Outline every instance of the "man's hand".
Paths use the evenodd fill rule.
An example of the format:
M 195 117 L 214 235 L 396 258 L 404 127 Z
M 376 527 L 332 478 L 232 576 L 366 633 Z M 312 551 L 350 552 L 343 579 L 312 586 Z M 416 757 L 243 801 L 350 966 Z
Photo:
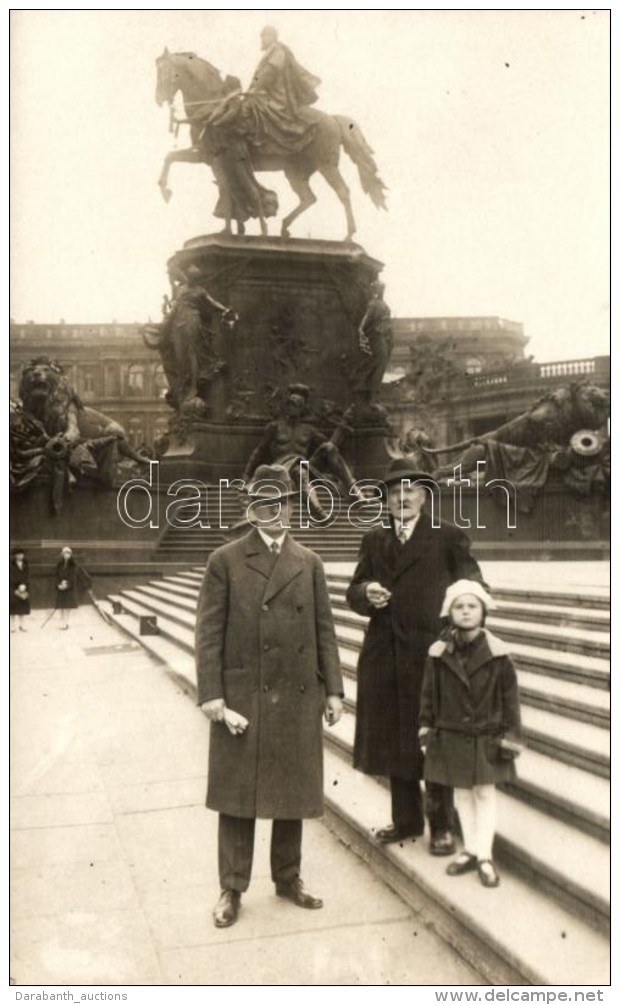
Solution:
M 214 722 L 223 722 L 226 708 L 225 702 L 223 698 L 218 698 L 202 703 L 201 709 L 209 721 Z
M 336 695 L 331 695 L 327 697 L 325 707 L 325 719 L 329 726 L 331 726 L 338 722 L 341 717 L 343 710 L 343 703 L 341 698 Z
M 232 735 L 240 735 L 245 732 L 249 723 L 247 719 L 242 715 L 229 708 L 225 708 L 224 715 L 224 722 L 229 731 Z
M 384 608 L 388 603 L 391 597 L 391 592 L 382 586 L 377 582 L 371 582 L 366 587 L 366 598 L 372 606 L 378 609 Z
M 418 732 L 418 736 L 420 747 L 424 749 L 427 745 L 429 731 L 430 733 L 429 727 L 421 727 Z

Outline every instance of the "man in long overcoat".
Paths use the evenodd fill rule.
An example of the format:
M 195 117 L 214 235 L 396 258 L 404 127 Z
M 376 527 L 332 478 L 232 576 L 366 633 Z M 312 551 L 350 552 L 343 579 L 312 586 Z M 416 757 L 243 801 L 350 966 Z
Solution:
M 200 593 L 196 629 L 196 651 L 199 703 L 211 722 L 207 806 L 219 813 L 219 864 L 221 895 L 214 912 L 215 926 L 224 927 L 237 921 L 241 894 L 248 888 L 251 872 L 256 817 L 272 819 L 271 870 L 277 893 L 304 908 L 321 908 L 322 901 L 308 893 L 300 880 L 302 820 L 323 815 L 323 713 L 329 725 L 338 721 L 342 711 L 343 686 L 332 614 L 321 559 L 294 541 L 289 532 L 293 484 L 285 468 L 273 464 L 258 467 L 249 490 L 248 520 L 254 528 L 241 539 L 217 549 L 209 559 Z
M 470 551 L 470 543 L 463 531 L 444 521 L 436 529 L 423 509 L 427 494 L 428 474 L 414 470 L 406 459 L 393 460 L 384 479 L 391 526 L 370 531 L 363 537 L 358 564 L 346 595 L 351 609 L 370 618 L 357 669 L 357 695 L 354 767 L 368 774 L 390 777 L 393 822 L 376 833 L 383 844 L 423 835 L 424 813 L 420 781 L 423 776 L 423 754 L 418 743 L 418 722 L 421 686 L 428 649 L 441 630 L 439 614 L 446 588 L 457 579 L 483 580 L 479 568 Z M 426 810 L 429 821 L 431 854 L 449 855 L 454 851 L 452 789 L 429 782 L 426 786 Z

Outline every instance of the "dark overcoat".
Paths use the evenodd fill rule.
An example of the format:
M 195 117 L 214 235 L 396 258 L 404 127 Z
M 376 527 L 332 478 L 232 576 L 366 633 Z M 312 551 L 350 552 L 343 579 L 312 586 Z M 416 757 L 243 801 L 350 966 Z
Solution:
M 20 570 L 15 560 L 10 560 L 10 592 L 9 603 L 11 615 L 18 615 L 22 616 L 30 614 L 31 610 L 31 606 L 29 594 L 30 584 L 29 568 L 26 560 L 24 560 L 22 569 Z M 17 592 L 20 586 L 26 587 L 26 596 L 19 595 Z
M 457 579 L 482 580 L 478 565 L 471 555 L 469 539 L 461 530 L 445 522 L 435 529 L 426 513 L 422 512 L 409 541 L 403 545 L 398 541 L 393 527 L 374 530 L 363 536 L 358 564 L 347 592 L 347 600 L 353 610 L 370 618 L 357 669 L 357 697 L 354 766 L 365 773 L 418 780 L 423 774 L 423 757 L 417 738 L 420 693 L 428 648 L 440 632 L 439 614 L 446 588 Z M 366 597 L 366 586 L 374 580 L 393 592 L 389 604 L 383 610 L 372 607 Z
M 343 686 L 332 614 L 321 559 L 288 536 L 276 561 L 255 529 L 243 538 L 217 549 L 209 559 L 200 593 L 196 627 L 196 654 L 199 704 L 219 697 L 250 721 L 244 734 L 232 736 L 224 723 L 211 723 L 207 801 L 208 807 L 224 814 L 249 818 L 295 819 L 321 816 L 323 809 L 323 742 L 322 719 L 326 695 L 342 694 Z
M 518 742 L 520 735 L 520 719 L 517 677 L 504 642 L 485 630 L 483 637 L 473 651 L 465 671 L 459 659 L 452 639 L 436 641 L 430 649 L 425 671 L 421 701 L 420 725 L 429 727 L 424 776 L 426 780 L 460 788 L 471 788 L 475 785 L 508 782 L 515 779 L 514 761 L 501 751 L 499 740 L 504 737 Z
M 91 576 L 72 559 L 67 563 L 61 558 L 58 562 L 55 569 L 56 597 L 55 606 L 59 609 L 74 609 L 78 607 L 78 593 L 81 588 L 87 588 L 91 583 Z M 60 584 L 64 582 L 68 584 L 66 589 L 60 589 Z

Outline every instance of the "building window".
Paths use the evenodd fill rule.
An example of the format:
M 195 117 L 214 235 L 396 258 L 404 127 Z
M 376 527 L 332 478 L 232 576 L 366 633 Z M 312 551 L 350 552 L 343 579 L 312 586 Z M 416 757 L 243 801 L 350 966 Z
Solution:
M 465 369 L 467 374 L 472 375 L 481 373 L 483 369 L 483 363 L 479 358 L 475 357 L 471 357 L 466 360 Z
M 92 399 L 95 395 L 95 373 L 91 370 L 86 370 L 82 376 L 82 392 L 85 398 Z
M 142 396 L 144 392 L 144 366 L 141 364 L 130 364 L 127 371 L 127 393 L 131 396 Z
M 133 447 L 137 448 L 144 443 L 144 429 L 142 421 L 136 418 L 133 418 L 129 420 L 127 431 L 129 440 Z
M 169 385 L 165 373 L 163 365 L 161 363 L 156 365 L 154 372 L 155 395 L 159 398 L 164 397 Z

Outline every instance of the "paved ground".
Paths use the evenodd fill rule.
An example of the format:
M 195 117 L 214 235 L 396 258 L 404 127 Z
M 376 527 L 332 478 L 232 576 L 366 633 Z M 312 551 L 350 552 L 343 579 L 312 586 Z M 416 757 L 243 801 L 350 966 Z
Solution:
M 323 911 L 303 911 L 274 896 L 268 868 L 268 824 L 259 825 L 254 878 L 236 927 L 216 931 L 209 916 L 218 892 L 216 876 L 216 816 L 203 807 L 208 728 L 203 716 L 179 686 L 139 648 L 101 621 L 92 608 L 80 608 L 69 631 L 58 631 L 57 616 L 41 631 L 45 611 L 28 618 L 29 632 L 12 635 L 12 977 L 17 984 L 351 985 L 480 984 L 482 979 L 434 934 L 415 913 L 381 883 L 316 820 L 305 825 L 304 877 L 309 888 L 326 899 Z

